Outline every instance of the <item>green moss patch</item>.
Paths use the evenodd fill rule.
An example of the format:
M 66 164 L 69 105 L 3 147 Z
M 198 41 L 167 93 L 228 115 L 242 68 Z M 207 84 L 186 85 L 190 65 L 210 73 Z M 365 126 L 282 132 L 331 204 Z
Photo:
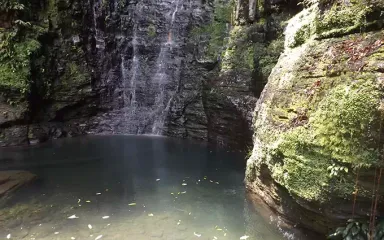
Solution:
M 382 165 L 379 152 L 381 138 L 382 110 L 381 101 L 384 97 L 383 85 L 380 80 L 381 72 L 380 64 L 383 58 L 384 43 L 379 39 L 384 39 L 383 31 L 366 35 L 359 34 L 341 38 L 337 38 L 311 42 L 301 47 L 293 49 L 285 54 L 277 68 L 271 75 L 263 101 L 262 109 L 258 113 L 262 118 L 256 120 L 256 139 L 262 143 L 263 149 L 258 150 L 257 164 L 263 163 L 267 164 L 274 180 L 288 190 L 293 195 L 309 201 L 325 201 L 331 197 L 351 198 L 355 182 L 354 170 L 358 168 L 371 169 Z M 368 196 L 370 192 L 364 187 L 359 188 L 359 196 Z
M 275 150 L 284 160 L 284 164 L 276 164 L 273 171 L 278 181 L 293 193 L 309 200 L 317 199 L 326 197 L 324 186 L 328 187 L 334 176 L 330 175 L 329 168 L 334 164 L 340 168 L 345 165 L 354 167 L 361 166 L 369 167 L 378 164 L 379 157 L 377 141 L 379 137 L 379 123 L 381 119 L 379 113 L 379 99 L 384 95 L 372 81 L 359 80 L 347 85 L 342 84 L 331 90 L 319 104 L 316 110 L 311 116 L 307 125 L 298 127 L 284 133 L 281 138 L 281 142 Z M 350 193 L 352 189 L 344 187 L 338 189 Z M 341 170 L 339 177 L 346 174 Z
M 66 69 L 64 75 L 59 79 L 61 79 L 61 83 L 60 87 L 62 86 L 72 88 L 80 85 L 89 83 L 90 79 L 89 73 L 85 70 L 78 64 L 75 62 L 71 62 L 67 64 Z
M 329 10 L 326 11 L 322 16 L 318 16 L 318 18 L 316 21 L 316 33 L 321 37 L 329 37 L 340 36 L 360 30 L 368 27 L 369 23 L 367 16 L 374 11 L 374 8 L 379 6 L 374 6 L 370 4 L 370 1 L 352 0 L 350 4 L 346 4 L 340 1 L 336 1 Z
M 214 13 L 214 17 L 211 23 L 196 28 L 192 30 L 191 35 L 192 39 L 196 42 L 200 42 L 201 41 L 206 43 L 203 50 L 205 58 L 211 60 L 216 60 L 219 58 L 228 42 L 228 32 L 231 21 L 231 14 L 233 10 L 233 1 L 215 1 Z

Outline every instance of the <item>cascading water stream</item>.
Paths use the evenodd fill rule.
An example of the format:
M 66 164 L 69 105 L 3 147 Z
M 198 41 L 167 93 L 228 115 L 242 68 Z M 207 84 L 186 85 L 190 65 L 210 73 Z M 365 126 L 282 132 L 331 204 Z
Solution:
M 138 47 L 138 43 L 137 30 L 138 26 L 134 25 L 134 33 L 132 41 L 133 51 L 133 56 L 131 68 L 130 78 L 129 85 L 129 89 L 127 89 L 127 86 L 124 86 L 124 92 L 125 112 L 126 118 L 128 118 L 129 123 L 131 119 L 134 115 L 135 116 L 137 104 L 136 99 L 136 85 L 140 63 L 139 58 Z M 127 83 L 127 80 L 123 82 Z
M 189 23 L 188 13 L 185 8 L 182 0 L 158 0 L 155 5 L 150 8 L 144 0 L 132 5 L 127 5 L 127 12 L 133 14 L 125 14 L 121 16 L 121 34 L 116 40 L 121 48 L 120 55 L 120 84 L 114 90 L 114 110 L 109 112 L 101 122 L 105 126 L 112 126 L 105 131 L 117 134 L 150 134 L 161 135 L 176 92 L 177 87 L 180 81 L 180 66 L 184 56 L 182 51 L 187 35 L 185 28 Z
M 123 106 L 121 116 L 119 117 L 120 123 L 116 127 L 114 131 L 116 132 L 131 133 L 141 133 L 139 127 L 132 124 L 137 116 L 137 102 L 136 95 L 137 81 L 139 81 L 140 71 L 140 67 L 139 44 L 139 26 L 138 19 L 141 13 L 142 9 L 142 5 L 139 3 L 136 7 L 135 16 L 134 18 L 135 22 L 133 28 L 133 35 L 132 39 L 129 44 L 125 48 L 121 57 L 121 70 L 122 84 Z M 130 65 L 125 57 L 125 53 L 129 52 L 128 48 L 132 48 L 132 59 Z
M 100 9 L 101 9 L 102 0 L 94 0 L 93 7 L 93 27 L 95 32 L 96 48 L 99 49 L 104 49 L 105 45 L 104 40 L 104 38 L 97 26 L 97 21 L 98 15 L 97 10 Z
M 175 35 L 173 31 L 174 31 L 174 25 L 177 13 L 179 9 L 179 0 L 175 0 L 172 2 L 175 6 L 175 7 L 171 15 L 168 34 L 166 42 L 162 44 L 161 50 L 158 58 L 156 62 L 157 70 L 152 81 L 153 83 L 158 85 L 159 93 L 156 97 L 155 104 L 155 108 L 154 113 L 155 117 L 152 129 L 152 134 L 161 135 L 164 122 L 172 100 L 172 93 L 168 94 L 171 96 L 167 102 L 166 97 L 167 94 L 166 89 L 166 85 L 169 79 L 167 77 L 167 69 L 169 66 L 169 56 L 175 43 L 174 40 Z

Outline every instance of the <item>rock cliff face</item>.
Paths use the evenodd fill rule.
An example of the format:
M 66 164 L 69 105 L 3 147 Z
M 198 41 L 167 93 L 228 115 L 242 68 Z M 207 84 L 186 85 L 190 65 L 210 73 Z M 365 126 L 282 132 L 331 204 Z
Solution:
M 291 1 L 254 1 L 188 0 L 135 1 L 69 0 L 2 0 L 4 7 L 0 9 L 2 17 L 0 21 L 1 38 L 5 44 L 1 46 L 0 73 L 1 98 L 0 103 L 0 141 L 2 146 L 34 143 L 48 139 L 89 133 L 96 134 L 154 134 L 199 139 L 220 145 L 241 149 L 248 148 L 252 143 L 252 114 L 257 99 L 273 66 L 283 48 L 282 34 L 283 24 L 298 3 Z
M 362 216 L 370 211 L 372 192 L 378 195 L 383 192 L 380 184 L 373 184 L 382 174 L 382 144 L 384 59 L 383 0 L 238 0 L 234 1 L 218 0 L 86 0 L 0 0 L 0 146 L 34 143 L 48 139 L 85 134 L 154 134 L 202 140 L 243 150 L 254 142 L 252 154 L 247 164 L 246 184 L 251 191 L 257 193 L 272 207 L 283 215 L 290 215 L 294 222 L 323 233 L 351 216 Z
M 97 65 L 97 54 L 94 39 L 94 31 L 92 23 L 92 8 L 93 2 L 73 1 L 24 1 L 2 0 L 1 16 L 8 16 L 1 20 L 0 35 L 3 44 L 0 49 L 0 86 L 1 90 L 0 109 L 0 137 L 1 145 L 16 145 L 45 140 L 52 137 L 56 138 L 84 133 L 84 121 L 100 110 L 99 104 L 100 88 L 96 83 L 101 79 L 96 73 Z
M 378 182 L 382 173 L 383 162 L 382 154 L 384 77 L 384 36 L 382 15 L 384 10 L 383 1 L 314 1 L 296 16 L 289 20 L 285 33 L 285 50 L 271 74 L 255 109 L 255 124 L 254 147 L 250 158 L 247 163 L 246 184 L 250 191 L 259 195 L 276 211 L 286 216 L 294 223 L 321 233 L 326 233 L 351 217 L 363 218 L 372 213 L 371 209 L 373 196 L 382 196 L 384 189 Z M 378 201 L 377 215 L 381 215 L 384 211 L 381 197 Z

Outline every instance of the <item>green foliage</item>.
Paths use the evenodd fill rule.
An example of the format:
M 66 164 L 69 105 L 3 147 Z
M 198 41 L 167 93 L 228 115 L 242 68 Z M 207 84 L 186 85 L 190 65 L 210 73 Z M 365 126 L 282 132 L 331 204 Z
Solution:
M 330 172 L 330 177 L 339 175 L 340 172 L 343 172 L 348 173 L 348 168 L 343 166 L 339 166 L 334 163 L 335 164 L 333 164 L 326 169 Z
M 12 27 L 8 29 L 4 29 L 0 30 L 0 89 L 6 89 L 19 90 L 24 97 L 29 92 L 31 64 L 31 59 L 36 52 L 40 49 L 41 45 L 37 39 L 41 34 L 45 33 L 47 29 L 32 23 L 26 21 L 22 19 L 14 19 Z M 24 5 L 15 0 L 7 0 L 3 6 L 3 11 L 17 10 L 18 11 L 27 11 Z M 5 7 L 8 10 L 4 10 L 4 5 Z
M 310 27 L 307 23 L 306 25 L 303 25 L 296 33 L 294 37 L 294 44 L 293 44 L 289 47 L 294 47 L 299 46 L 305 43 L 308 38 L 309 40 L 311 34 Z
M 155 25 L 152 24 L 148 26 L 148 36 L 152 38 L 156 37 L 156 29 Z
M 324 12 L 324 14 L 318 16 L 315 22 L 316 32 L 321 38 L 330 37 L 340 36 L 359 31 L 363 31 L 367 28 L 372 24 L 374 24 L 374 21 L 372 22 L 367 21 L 367 16 L 373 12 L 377 8 L 383 10 L 384 6 L 374 3 L 370 0 L 351 0 L 349 4 L 347 4 L 342 1 L 335 1 L 330 9 Z M 381 18 L 381 22 L 383 21 Z
M 316 4 L 321 4 L 323 5 L 331 3 L 336 1 L 338 0 L 303 0 L 298 4 L 301 4 L 305 6 L 306 7 Z
M 55 0 L 48 0 L 48 4 L 45 15 L 46 14 L 45 18 L 49 19 L 53 27 L 57 27 L 59 15 L 57 7 L 57 1 Z
M 24 10 L 25 7 L 24 4 L 20 3 L 19 0 L 2 0 L 2 2 L 0 6 L 0 11 L 8 12 L 13 11 L 19 11 Z
M 231 1 L 229 2 L 215 1 L 215 6 L 214 17 L 213 21 L 209 24 L 193 29 L 191 33 L 192 38 L 196 42 L 206 42 L 205 46 L 203 51 L 206 58 L 216 60 L 222 53 L 225 47 L 228 42 L 228 29 L 230 25 L 231 21 L 231 16 L 233 9 L 233 2 Z
M 226 23 L 220 22 L 213 22 L 213 23 L 193 30 L 192 33 L 197 42 L 199 38 L 208 38 L 207 43 L 204 50 L 205 56 L 210 59 L 215 59 L 220 55 L 224 48 L 227 42 L 227 27 Z
M 257 0 L 257 4 L 258 10 L 260 13 L 264 13 L 265 8 L 264 10 L 264 8 L 265 0 Z
M 263 78 L 263 80 L 266 84 L 267 79 L 278 60 L 280 55 L 284 50 L 284 36 L 281 34 L 278 38 L 266 44 L 256 44 L 255 49 L 255 56 L 259 56 L 259 71 L 260 71 Z
M 348 34 L 376 29 L 381 29 L 384 21 L 380 12 L 384 12 L 384 2 L 372 0 L 351 0 L 347 2 L 339 0 L 304 0 L 303 3 L 307 8 L 294 17 L 295 21 L 291 21 L 289 28 L 286 32 L 288 36 L 287 46 L 293 48 L 301 45 L 313 36 L 318 39 L 344 36 Z
M 11 49 L 5 50 L 3 54 L 0 55 L 0 88 L 13 88 L 20 89 L 21 93 L 25 93 L 29 90 L 28 85 L 30 70 L 30 58 L 34 51 L 40 48 L 40 43 L 33 39 L 27 39 L 27 40 L 13 44 Z
M 234 6 L 234 1 L 223 1 L 225 2 L 216 1 L 215 3 L 214 20 L 217 22 L 230 23 Z
M 254 70 L 254 61 L 256 49 L 256 45 L 249 40 L 248 33 L 248 28 L 244 26 L 234 26 L 231 31 L 228 44 L 226 49 L 223 54 L 222 67 L 223 70 L 236 69 L 247 69 Z
M 255 47 L 252 43 L 252 45 L 248 46 L 245 52 L 244 53 L 244 58 L 246 65 L 248 68 L 253 70 L 255 66 L 254 67 L 255 59 Z
M 358 239 L 366 240 L 370 239 L 375 240 L 379 240 L 383 239 L 384 235 L 384 221 L 378 218 L 371 234 L 370 229 L 370 223 L 363 219 L 349 219 L 347 223 L 344 227 L 340 227 L 335 230 L 335 232 L 329 235 L 327 239 L 337 240 Z
M 317 4 L 305 9 L 293 17 L 289 22 L 285 32 L 286 37 L 285 38 L 286 46 L 292 48 L 299 46 L 306 42 L 315 32 L 315 26 L 314 22 L 320 13 Z
M 88 72 L 83 69 L 75 62 L 71 62 L 67 64 L 66 68 L 65 73 L 61 79 L 62 79 L 62 83 L 68 86 L 69 87 L 71 87 L 71 84 L 74 83 L 77 85 L 87 83 L 89 82 L 89 76 Z
M 0 85 L 1 88 L 12 88 L 19 89 L 23 93 L 28 93 L 28 86 L 30 67 L 30 61 L 32 54 L 40 48 L 40 44 L 37 40 L 27 37 L 25 33 L 33 29 L 29 29 L 14 27 L 13 29 L 4 31 L 0 34 Z

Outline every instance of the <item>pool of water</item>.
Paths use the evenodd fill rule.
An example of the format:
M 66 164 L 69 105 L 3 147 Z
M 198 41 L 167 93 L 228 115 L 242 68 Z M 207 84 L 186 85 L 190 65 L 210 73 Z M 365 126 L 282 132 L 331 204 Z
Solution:
M 160 137 L 140 136 L 94 136 L 59 140 L 33 147 L 4 149 L 0 153 L 0 170 L 11 169 L 29 170 L 39 176 L 39 180 L 33 184 L 18 191 L 0 213 L 0 239 L 7 236 L 13 239 L 45 239 L 49 240 L 80 239 L 125 239 L 140 240 L 157 239 L 172 240 L 209 239 L 245 239 L 247 235 L 249 240 L 277 240 L 284 239 L 283 234 L 275 225 L 263 219 L 247 200 L 243 183 L 244 175 L 244 154 L 209 148 L 202 144 Z

